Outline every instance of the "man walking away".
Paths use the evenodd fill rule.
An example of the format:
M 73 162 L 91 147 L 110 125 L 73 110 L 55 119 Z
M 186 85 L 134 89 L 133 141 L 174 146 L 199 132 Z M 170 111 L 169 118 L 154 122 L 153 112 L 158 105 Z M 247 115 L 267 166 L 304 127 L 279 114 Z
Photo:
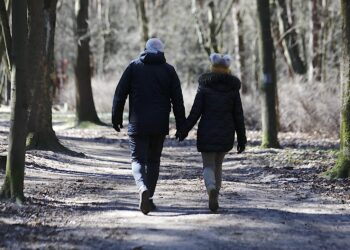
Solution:
M 175 117 L 177 130 L 185 120 L 185 110 L 180 82 L 174 67 L 167 63 L 164 54 L 164 46 L 161 40 L 155 38 L 147 40 L 145 51 L 135 60 L 130 63 L 124 72 L 119 82 L 115 92 L 112 111 L 112 123 L 114 128 L 118 133 L 123 126 L 123 112 L 126 99 L 129 94 L 129 118 L 128 131 L 131 154 L 131 160 L 132 172 L 139 191 L 140 199 L 140 203 L 139 208 L 145 215 L 156 208 L 153 202 L 153 197 L 158 179 L 159 173 L 160 159 L 163 147 L 165 136 L 169 134 L 169 116 L 172 106 Z

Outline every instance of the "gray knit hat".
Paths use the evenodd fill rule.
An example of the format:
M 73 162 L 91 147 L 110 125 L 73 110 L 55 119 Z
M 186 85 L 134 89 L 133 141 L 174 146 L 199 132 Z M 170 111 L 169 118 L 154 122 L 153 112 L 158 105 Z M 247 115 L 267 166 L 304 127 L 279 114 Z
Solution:
M 230 67 L 230 65 L 232 61 L 232 59 L 230 55 L 226 54 L 225 55 L 217 53 L 212 53 L 210 56 L 210 60 L 213 66 L 219 66 Z
M 152 52 L 155 53 L 160 52 L 164 53 L 164 45 L 162 41 L 160 39 L 156 38 L 150 38 L 146 43 L 146 49 L 148 52 Z

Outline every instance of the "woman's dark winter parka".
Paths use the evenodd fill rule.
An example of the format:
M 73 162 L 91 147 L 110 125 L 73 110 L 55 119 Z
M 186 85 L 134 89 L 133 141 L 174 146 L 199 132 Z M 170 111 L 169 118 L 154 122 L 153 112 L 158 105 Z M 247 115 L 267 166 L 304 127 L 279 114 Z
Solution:
M 181 130 L 181 133 L 186 135 L 193 127 L 201 117 L 198 127 L 197 136 L 197 147 L 199 152 L 227 152 L 233 148 L 235 131 L 237 135 L 238 145 L 246 145 L 246 139 L 244 118 L 241 100 L 239 91 L 241 84 L 239 79 L 230 74 L 209 72 L 202 75 L 199 79 L 199 85 L 195 100 L 189 116 Z

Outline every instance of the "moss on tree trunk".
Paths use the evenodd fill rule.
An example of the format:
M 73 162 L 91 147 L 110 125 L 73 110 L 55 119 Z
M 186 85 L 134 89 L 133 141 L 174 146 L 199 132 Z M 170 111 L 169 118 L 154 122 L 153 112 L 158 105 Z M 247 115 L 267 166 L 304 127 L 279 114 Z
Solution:
M 350 176 L 350 2 L 347 0 L 341 0 L 342 24 L 342 74 L 341 87 L 342 91 L 341 102 L 341 117 L 340 140 L 340 151 L 336 166 L 329 170 L 327 173 L 330 177 L 335 178 L 346 178 Z

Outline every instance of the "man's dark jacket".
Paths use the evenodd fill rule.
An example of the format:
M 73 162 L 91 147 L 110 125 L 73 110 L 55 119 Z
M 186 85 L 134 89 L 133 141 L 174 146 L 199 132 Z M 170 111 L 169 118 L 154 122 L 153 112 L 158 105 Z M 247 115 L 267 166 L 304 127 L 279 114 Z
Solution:
M 244 117 L 239 91 L 241 84 L 239 79 L 230 74 L 216 73 L 210 72 L 202 75 L 199 79 L 199 85 L 195 100 L 189 116 L 186 121 L 181 132 L 187 134 L 197 122 L 200 117 L 201 117 L 198 127 L 197 136 L 197 147 L 199 152 L 227 152 L 232 149 L 234 142 L 234 134 L 237 133 L 238 145 L 246 145 L 246 139 Z
M 134 135 L 138 134 L 145 135 L 167 135 L 169 132 L 169 116 L 172 106 L 176 121 L 177 129 L 185 121 L 185 112 L 181 87 L 179 79 L 174 68 L 166 62 L 165 58 L 163 53 L 151 53 L 143 52 L 140 57 L 129 64 L 122 76 L 116 89 L 113 102 L 112 115 L 112 123 L 115 125 L 122 124 L 124 107 L 127 96 L 129 95 L 129 118 L 128 135 Z

